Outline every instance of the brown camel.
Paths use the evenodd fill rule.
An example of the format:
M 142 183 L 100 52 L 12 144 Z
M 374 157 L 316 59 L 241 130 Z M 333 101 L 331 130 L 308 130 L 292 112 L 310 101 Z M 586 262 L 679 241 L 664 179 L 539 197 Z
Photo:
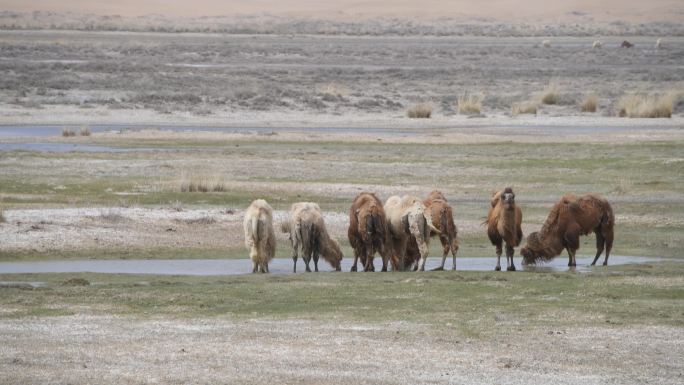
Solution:
M 563 249 L 567 249 L 569 256 L 568 266 L 576 266 L 575 254 L 580 245 L 579 241 L 580 235 L 586 235 L 592 232 L 596 233 L 596 241 L 597 253 L 591 265 L 595 265 L 605 247 L 606 254 L 603 265 L 607 265 L 608 258 L 613 245 L 615 220 L 612 208 L 608 201 L 598 195 L 590 194 L 578 197 L 569 194 L 562 197 L 553 207 L 540 231 L 530 234 L 525 245 L 521 250 L 524 264 L 534 264 L 538 261 L 548 261 L 559 255 Z
M 513 258 L 514 254 L 514 248 L 520 244 L 523 236 L 521 227 L 522 217 L 522 212 L 519 206 L 515 202 L 515 195 L 509 186 L 502 191 L 495 193 L 492 198 L 487 220 L 487 234 L 492 244 L 496 246 L 497 262 L 495 269 L 497 271 L 501 271 L 500 259 L 502 252 L 502 242 L 506 244 L 507 271 L 516 271 Z
M 354 252 L 354 261 L 350 271 L 357 271 L 357 262 L 360 259 L 365 271 L 375 271 L 373 260 L 376 252 L 380 254 L 383 262 L 382 271 L 387 271 L 387 266 L 391 250 L 391 246 L 388 239 L 389 235 L 389 231 L 386 217 L 382 202 L 373 193 L 363 192 L 356 197 L 350 209 L 350 222 L 348 230 L 348 238 L 351 246 Z
M 428 196 L 424 202 L 425 206 L 431 214 L 433 226 L 441 231 L 438 233 L 432 231 L 430 235 L 432 237 L 438 235 L 443 248 L 443 253 L 441 266 L 434 270 L 444 270 L 445 262 L 448 254 L 451 252 L 453 260 L 452 270 L 456 270 L 456 254 L 459 248 L 459 243 L 457 237 L 457 228 L 454 222 L 453 208 L 448 203 L 444 195 L 439 190 L 434 190 Z

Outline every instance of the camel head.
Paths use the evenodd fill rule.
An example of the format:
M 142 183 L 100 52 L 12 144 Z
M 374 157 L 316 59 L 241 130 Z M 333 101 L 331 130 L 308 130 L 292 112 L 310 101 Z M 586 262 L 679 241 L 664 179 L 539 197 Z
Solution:
M 343 258 L 343 254 L 341 250 L 340 246 L 337 240 L 331 239 L 330 245 L 331 251 L 331 264 L 335 269 L 335 271 L 341 271 L 341 262 Z
M 500 198 L 501 202 L 506 210 L 513 210 L 515 205 L 515 195 L 513 192 L 512 188 L 508 187 L 504 189 L 505 190 L 501 193 Z
M 527 237 L 527 241 L 525 246 L 521 248 L 520 252 L 523 257 L 522 265 L 536 264 L 537 261 L 547 259 L 549 258 L 543 245 L 539 232 L 533 232 Z

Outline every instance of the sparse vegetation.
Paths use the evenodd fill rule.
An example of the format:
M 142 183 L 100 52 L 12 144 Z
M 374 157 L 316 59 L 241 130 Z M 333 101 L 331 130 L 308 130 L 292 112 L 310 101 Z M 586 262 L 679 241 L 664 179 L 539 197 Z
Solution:
M 673 112 L 675 103 L 679 96 L 673 92 L 669 92 L 661 95 L 634 93 L 623 96 L 617 103 L 616 108 L 618 117 L 641 118 L 670 118 Z
M 226 191 L 225 184 L 218 178 L 210 178 L 202 176 L 187 176 L 189 177 L 184 177 L 179 186 L 181 192 L 191 192 L 189 193 L 198 192 L 222 192 Z
M 100 218 L 104 221 L 112 223 L 116 223 L 124 221 L 126 218 L 120 214 L 118 210 L 111 208 L 107 209 L 105 209 L 101 210 L 100 214 Z
M 87 126 L 82 126 L 79 132 L 80 136 L 89 136 L 91 135 L 91 131 L 89 127 Z
M 522 102 L 513 104 L 512 109 L 512 114 L 514 115 L 527 114 L 536 114 L 538 106 L 537 103 L 529 101 L 525 101 L 527 102 Z
M 541 103 L 549 105 L 554 105 L 558 103 L 559 99 L 559 87 L 554 83 L 549 83 L 542 92 L 541 97 Z
M 430 118 L 433 112 L 433 108 L 431 104 L 427 103 L 421 103 L 410 107 L 407 111 L 407 116 L 410 118 Z
M 477 114 L 481 114 L 483 96 L 481 95 L 471 94 L 466 92 L 458 98 L 458 113 L 468 115 Z
M 76 132 L 71 128 L 64 127 L 63 129 L 62 127 L 62 136 L 65 137 L 72 137 L 76 136 Z
M 580 103 L 580 110 L 583 112 L 596 112 L 598 104 L 598 99 L 597 95 L 593 93 L 590 93 L 585 96 L 584 100 Z
M 189 219 L 185 220 L 185 223 L 189 225 L 209 225 L 214 224 L 216 223 L 216 219 L 212 217 L 208 216 L 201 216 L 203 217 L 193 219 Z

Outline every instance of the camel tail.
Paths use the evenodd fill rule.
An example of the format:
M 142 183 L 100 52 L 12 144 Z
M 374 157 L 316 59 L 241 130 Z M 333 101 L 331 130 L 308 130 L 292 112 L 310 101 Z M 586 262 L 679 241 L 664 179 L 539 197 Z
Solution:
M 280 227 L 282 233 L 290 233 L 291 231 L 291 224 L 289 220 L 287 221 L 282 222 Z
M 385 237 L 384 231 L 384 227 L 381 219 L 377 212 L 373 211 L 371 215 L 371 225 L 373 232 L 380 235 L 381 237 Z M 366 230 L 370 230 L 372 229 L 368 229 Z
M 260 221 L 258 216 L 256 216 L 251 218 L 251 224 L 252 234 L 251 232 L 252 240 L 256 245 L 260 238 L 259 227 Z

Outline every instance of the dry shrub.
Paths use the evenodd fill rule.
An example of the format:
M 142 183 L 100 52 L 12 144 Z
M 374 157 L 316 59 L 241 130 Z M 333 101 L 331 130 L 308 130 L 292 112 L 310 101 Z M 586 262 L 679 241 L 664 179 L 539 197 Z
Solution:
M 425 103 L 421 103 L 410 107 L 407 111 L 407 116 L 410 118 L 430 118 L 432 114 L 433 108 L 431 104 Z
M 617 103 L 617 115 L 621 117 L 638 118 L 670 118 L 673 112 L 675 103 L 679 96 L 674 92 L 670 92 L 662 95 L 651 95 L 636 93 L 626 95 L 619 99 Z
M 543 40 L 542 42 L 542 46 L 545 48 L 550 48 L 551 46 L 551 41 L 549 40 Z
M 91 283 L 87 280 L 83 278 L 73 278 L 60 282 L 61 287 L 62 286 L 89 286 Z
M 217 222 L 215 218 L 208 216 L 203 216 L 203 217 L 192 219 L 187 219 L 186 218 L 185 223 L 189 225 L 211 225 L 216 223 Z
M 79 131 L 80 136 L 89 136 L 91 135 L 91 131 L 89 127 L 87 126 L 82 126 L 80 129 L 80 133 Z
M 181 192 L 222 192 L 227 190 L 223 181 L 216 177 L 212 178 L 201 176 L 192 176 L 188 177 L 184 177 L 181 181 L 179 187 Z
M 480 114 L 481 112 L 483 96 L 479 95 L 470 94 L 466 92 L 458 98 L 458 113 L 467 115 L 476 114 Z
M 559 90 L 558 86 L 554 83 L 550 83 L 542 92 L 541 99 L 541 103 L 549 105 L 554 105 L 558 103 L 559 99 Z
M 63 129 L 62 127 L 62 136 L 65 137 L 71 137 L 76 136 L 76 132 L 73 129 L 64 127 Z
M 106 222 L 115 223 L 117 223 L 125 221 L 126 219 L 120 212 L 119 210 L 109 208 L 111 209 L 108 209 L 100 210 L 100 219 Z
M 580 110 L 583 112 L 596 112 L 598 104 L 598 99 L 597 95 L 593 93 L 590 93 L 585 96 L 584 100 L 580 103 Z
M 602 48 L 602 42 L 599 40 L 595 40 L 592 45 L 592 48 L 597 49 Z
M 527 114 L 536 114 L 537 112 L 537 104 L 533 102 L 527 101 L 528 102 L 515 103 L 512 107 L 512 114 L 514 115 Z
M 320 92 L 324 94 L 330 95 L 335 97 L 342 98 L 347 96 L 348 92 L 347 88 L 343 85 L 336 82 L 331 82 L 324 86 L 320 88 Z

